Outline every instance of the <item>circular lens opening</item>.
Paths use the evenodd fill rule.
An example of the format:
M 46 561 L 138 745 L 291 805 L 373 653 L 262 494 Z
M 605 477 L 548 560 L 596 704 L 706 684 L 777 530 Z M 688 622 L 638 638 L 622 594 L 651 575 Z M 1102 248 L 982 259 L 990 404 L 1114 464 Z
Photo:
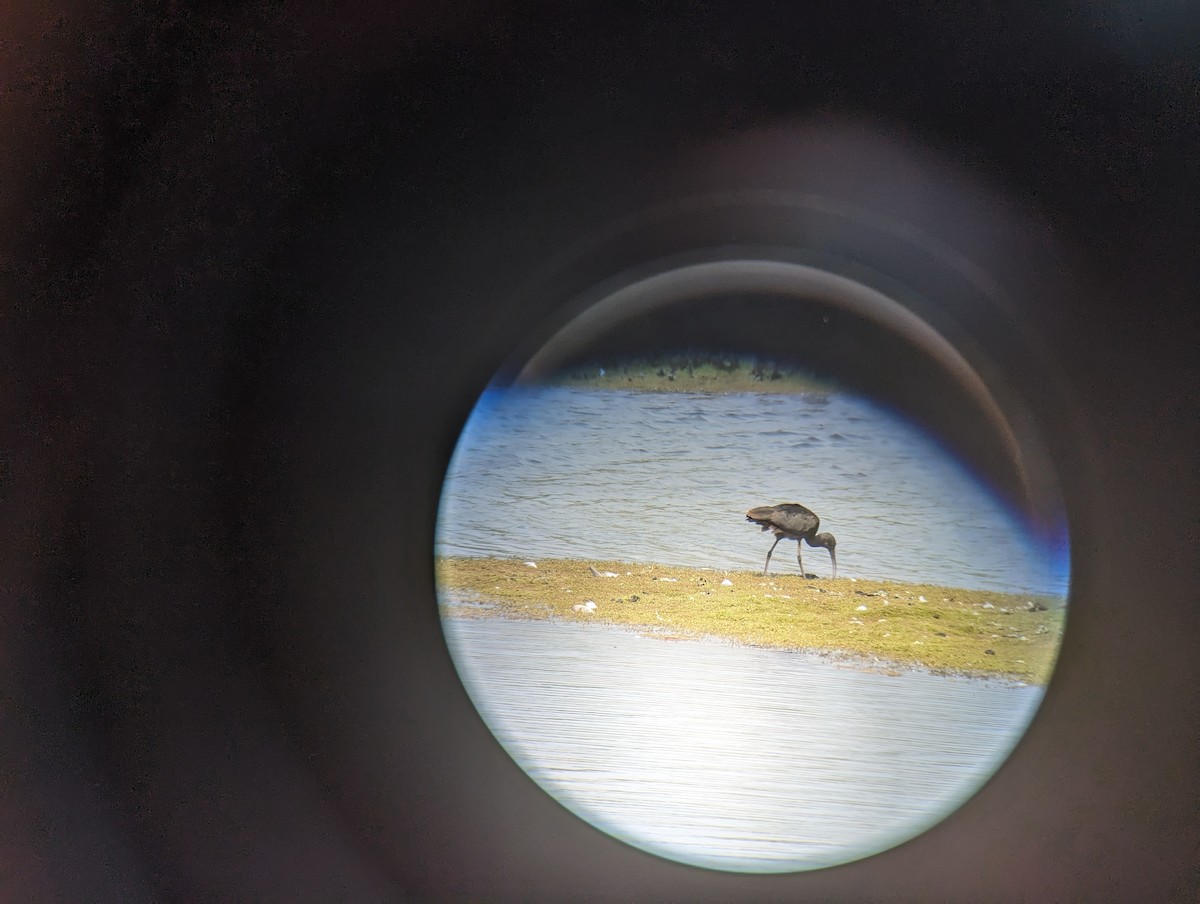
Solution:
M 1040 703 L 1062 641 L 1068 579 L 1066 530 L 1053 473 L 1012 396 L 981 376 L 961 350 L 900 302 L 863 283 L 811 266 L 774 260 L 675 261 L 606 283 L 577 301 L 582 311 L 533 352 L 504 368 L 474 406 L 447 471 L 437 528 L 436 565 L 444 631 L 463 682 L 484 721 L 522 769 L 566 807 L 614 837 L 661 856 L 704 867 L 747 872 L 782 872 L 832 866 L 882 851 L 921 833 L 968 800 L 1013 749 Z

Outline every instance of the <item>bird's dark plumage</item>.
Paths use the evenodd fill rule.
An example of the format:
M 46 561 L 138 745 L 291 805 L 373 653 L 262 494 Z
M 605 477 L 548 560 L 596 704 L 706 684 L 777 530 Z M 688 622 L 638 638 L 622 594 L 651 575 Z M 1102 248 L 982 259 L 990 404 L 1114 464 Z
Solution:
M 826 548 L 831 553 L 832 575 L 836 579 L 836 539 L 830 533 L 818 533 L 819 517 L 805 506 L 795 503 L 784 503 L 776 505 L 751 508 L 746 514 L 746 520 L 760 525 L 763 531 L 772 531 L 777 539 L 767 554 L 763 574 L 766 575 L 772 553 L 779 541 L 786 538 L 797 541 L 797 558 L 802 576 L 804 572 L 802 563 L 800 541 L 805 541 L 809 546 Z

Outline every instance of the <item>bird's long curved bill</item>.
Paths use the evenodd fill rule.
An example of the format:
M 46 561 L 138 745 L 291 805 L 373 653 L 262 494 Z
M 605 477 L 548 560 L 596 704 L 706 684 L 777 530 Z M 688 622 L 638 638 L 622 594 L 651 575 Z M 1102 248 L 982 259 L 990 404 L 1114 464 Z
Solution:
M 831 557 L 832 569 L 832 579 L 836 579 L 837 573 L 837 568 L 835 551 L 831 548 L 829 551 Z

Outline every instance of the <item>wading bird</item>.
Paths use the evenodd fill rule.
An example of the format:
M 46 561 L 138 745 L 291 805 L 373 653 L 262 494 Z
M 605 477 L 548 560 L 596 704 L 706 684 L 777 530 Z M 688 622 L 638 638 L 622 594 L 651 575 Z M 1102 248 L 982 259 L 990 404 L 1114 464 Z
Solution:
M 804 574 L 800 541 L 804 540 L 809 546 L 826 548 L 830 552 L 832 567 L 832 577 L 836 579 L 836 539 L 830 533 L 817 533 L 819 526 L 819 517 L 803 505 L 792 503 L 755 507 L 746 513 L 747 521 L 761 525 L 763 531 L 772 531 L 777 539 L 767 554 L 763 572 L 766 577 L 772 553 L 779 540 L 786 539 L 797 540 L 797 559 L 802 576 Z

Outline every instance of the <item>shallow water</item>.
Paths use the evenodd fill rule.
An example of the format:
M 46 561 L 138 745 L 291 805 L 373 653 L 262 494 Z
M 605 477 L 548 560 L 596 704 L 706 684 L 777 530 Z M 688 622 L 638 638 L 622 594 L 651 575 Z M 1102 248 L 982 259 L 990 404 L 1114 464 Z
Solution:
M 609 833 L 660 855 L 703 866 L 744 871 L 789 871 L 846 862 L 891 847 L 938 821 L 975 791 L 1000 764 L 1032 716 L 1043 694 L 1040 688 L 908 672 L 891 677 L 804 654 L 743 647 L 714 641 L 670 642 L 604 626 L 488 619 L 446 619 L 445 630 L 463 680 L 490 728 L 530 776 L 572 810 Z
M 439 520 L 438 550 L 440 554 L 587 558 L 735 569 L 760 569 L 773 538 L 744 521 L 744 511 L 757 505 L 799 501 L 821 516 L 821 529 L 836 534 L 840 575 L 1013 591 L 1066 593 L 1065 553 L 1036 544 L 990 493 L 923 433 L 865 401 L 849 395 L 669 394 L 567 389 L 517 389 L 487 392 L 469 422 L 450 467 Z M 772 558 L 772 572 L 796 573 L 796 544 L 785 540 Z M 803 547 L 805 571 L 827 577 L 831 564 L 826 550 Z

